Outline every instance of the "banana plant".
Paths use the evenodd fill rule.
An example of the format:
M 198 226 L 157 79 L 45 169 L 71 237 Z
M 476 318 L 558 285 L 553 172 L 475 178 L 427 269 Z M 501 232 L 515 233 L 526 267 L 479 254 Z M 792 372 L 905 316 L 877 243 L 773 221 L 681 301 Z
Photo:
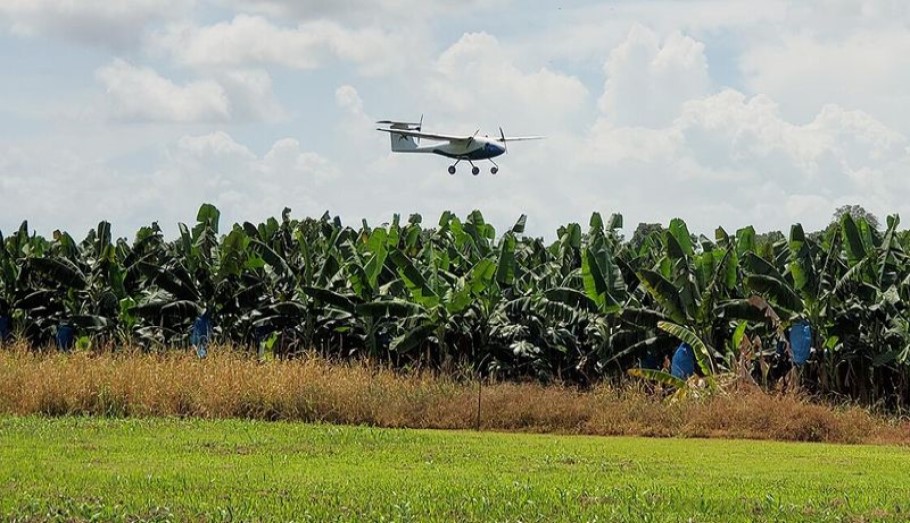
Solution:
M 737 267 L 736 242 L 721 229 L 716 232 L 717 243 L 702 237 L 696 244 L 682 219 L 674 219 L 663 234 L 662 243 L 663 248 L 652 267 L 639 269 L 636 274 L 639 284 L 635 299 L 624 311 L 623 318 L 634 328 L 647 333 L 643 342 L 655 347 L 661 338 L 659 323 L 668 321 L 685 326 L 704 339 L 717 339 L 726 335 L 726 328 L 731 318 L 718 314 L 718 310 L 726 301 L 736 297 L 737 285 L 736 273 Z
M 712 364 L 723 370 L 742 363 L 741 351 L 732 338 L 748 339 L 756 366 L 768 365 L 789 325 L 806 321 L 812 328 L 814 355 L 799 371 L 803 387 L 820 394 L 844 394 L 869 402 L 910 406 L 906 305 L 910 299 L 910 236 L 894 215 L 881 232 L 861 219 L 845 216 L 822 233 L 807 233 L 797 223 L 786 237 L 779 233 L 758 234 L 749 226 L 730 234 L 719 228 L 713 238 L 692 234 L 681 219 L 664 226 L 645 227 L 628 242 L 621 237 L 622 216 L 593 214 L 586 230 L 576 223 L 559 227 L 554 241 L 525 236 L 526 216 L 500 235 L 478 210 L 461 218 L 447 211 L 431 226 L 417 214 L 380 225 L 344 226 L 338 217 L 293 219 L 289 209 L 258 224 L 242 223 L 221 231 L 219 210 L 203 204 L 192 226 L 180 225 L 178 237 L 169 239 L 155 223 L 140 229 L 132 241 L 112 238 L 109 224 L 102 222 L 79 243 L 63 231 L 48 239 L 29 232 L 27 224 L 0 239 L 0 339 L 13 332 L 37 345 L 49 344 L 65 326 L 94 338 L 164 348 L 212 336 L 255 350 L 268 346 L 277 356 L 316 349 L 333 358 L 369 357 L 398 367 L 470 365 L 478 372 L 519 379 L 530 377 L 586 384 L 622 375 L 629 366 L 659 371 L 680 338 L 660 326 L 673 322 L 702 340 Z
M 639 368 L 629 369 L 628 374 L 634 377 L 641 378 L 673 388 L 675 392 L 670 396 L 674 400 L 683 399 L 694 395 L 698 395 L 700 391 L 714 392 L 718 390 L 718 384 L 715 376 L 716 368 L 713 355 L 714 351 L 693 331 L 681 325 L 662 321 L 657 324 L 659 328 L 691 347 L 694 353 L 694 359 L 700 371 L 700 375 L 694 376 L 687 380 L 661 370 Z

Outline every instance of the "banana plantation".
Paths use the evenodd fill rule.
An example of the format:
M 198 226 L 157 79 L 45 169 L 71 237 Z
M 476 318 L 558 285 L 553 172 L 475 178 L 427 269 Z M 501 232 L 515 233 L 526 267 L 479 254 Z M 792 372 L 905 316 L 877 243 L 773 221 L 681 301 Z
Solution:
M 719 228 L 712 238 L 692 234 L 681 219 L 623 239 L 621 216 L 592 215 L 588 225 L 563 225 L 552 243 L 524 235 L 525 217 L 500 234 L 476 211 L 463 219 L 446 211 L 435 224 L 425 224 L 419 214 L 378 226 L 349 227 L 332 217 L 294 219 L 287 208 L 280 218 L 219 230 L 220 211 L 208 204 L 201 206 L 194 226 L 179 225 L 179 236 L 168 240 L 156 224 L 139 229 L 132 241 L 112 238 L 110 223 L 102 222 L 80 242 L 63 231 L 46 238 L 30 233 L 27 223 L 0 238 L 0 344 L 23 341 L 36 350 L 113 350 L 130 345 L 148 351 L 195 350 L 203 357 L 210 341 L 279 359 L 313 351 L 332 359 L 364 358 L 395 367 L 472 373 L 502 379 L 531 379 L 583 385 L 626 377 L 628 369 L 662 369 L 684 379 L 694 370 L 678 371 L 677 358 L 691 347 L 657 325 L 675 324 L 698 338 L 699 372 L 745 372 L 762 386 L 773 387 L 782 379 L 795 379 L 810 392 L 896 408 L 910 406 L 910 322 L 906 306 L 910 301 L 910 238 L 893 215 L 881 229 L 848 214 L 822 232 L 807 233 L 797 224 L 785 234 L 757 235 L 751 226 L 731 233 Z M 794 332 L 803 334 L 804 344 L 794 342 Z

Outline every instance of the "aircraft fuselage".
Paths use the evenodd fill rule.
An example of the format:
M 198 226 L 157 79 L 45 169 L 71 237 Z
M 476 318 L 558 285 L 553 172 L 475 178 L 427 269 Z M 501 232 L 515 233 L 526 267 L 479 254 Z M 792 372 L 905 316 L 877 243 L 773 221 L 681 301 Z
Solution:
M 399 151 L 401 152 L 432 153 L 454 159 L 473 160 L 484 160 L 494 158 L 502 155 L 505 151 L 505 147 L 493 139 L 483 138 L 476 138 L 467 144 L 453 143 L 436 144 L 436 145 L 418 147 L 409 151 Z

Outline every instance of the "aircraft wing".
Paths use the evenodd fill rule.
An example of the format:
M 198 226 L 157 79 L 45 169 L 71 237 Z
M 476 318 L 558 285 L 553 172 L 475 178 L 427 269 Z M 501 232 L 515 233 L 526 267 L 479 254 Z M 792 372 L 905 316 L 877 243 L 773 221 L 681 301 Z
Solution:
M 471 140 L 472 136 L 457 136 L 440 134 L 428 133 L 414 130 L 402 129 L 380 128 L 376 129 L 380 131 L 408 136 L 433 140 L 455 142 L 466 142 Z
M 521 137 L 510 137 L 498 138 L 497 141 L 503 142 L 503 141 L 507 142 L 518 141 L 535 140 L 547 138 L 544 136 L 523 136 Z

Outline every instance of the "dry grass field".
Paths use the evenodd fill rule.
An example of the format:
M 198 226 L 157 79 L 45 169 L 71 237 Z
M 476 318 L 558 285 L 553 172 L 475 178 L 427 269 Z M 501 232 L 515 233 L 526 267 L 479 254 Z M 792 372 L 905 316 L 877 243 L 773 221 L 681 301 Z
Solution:
M 204 360 L 185 353 L 148 354 L 126 351 L 95 353 L 42 353 L 18 349 L 0 351 L 0 413 L 14 415 L 141 417 L 173 416 L 215 419 L 234 418 L 319 422 L 401 428 L 468 429 L 576 434 L 669 437 L 734 438 L 851 443 L 910 444 L 910 422 L 882 417 L 859 407 L 818 404 L 799 394 L 769 394 L 745 385 L 726 387 L 725 392 L 694 400 L 670 402 L 640 384 L 630 383 L 622 387 L 603 385 L 583 391 L 576 388 L 532 383 L 479 382 L 469 379 L 455 379 L 424 372 L 401 373 L 365 363 L 335 363 L 313 357 L 286 361 L 261 362 L 221 347 Z

